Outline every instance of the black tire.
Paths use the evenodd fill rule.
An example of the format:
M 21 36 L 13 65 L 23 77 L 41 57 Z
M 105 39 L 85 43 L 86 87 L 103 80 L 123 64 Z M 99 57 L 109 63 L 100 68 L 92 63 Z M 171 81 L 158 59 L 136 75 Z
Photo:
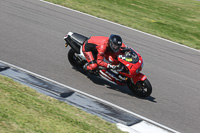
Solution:
M 70 63 L 73 67 L 75 69 L 80 72 L 84 74 L 87 74 L 85 70 L 83 69 L 83 65 L 88 61 L 85 60 L 81 62 L 80 60 L 76 55 L 76 54 L 75 50 L 71 49 L 70 49 L 68 53 L 68 59 Z
M 137 96 L 143 98 L 150 96 L 152 92 L 152 87 L 148 79 L 147 79 L 143 81 L 139 81 L 135 84 L 137 85 L 135 85 L 131 83 L 128 85 L 129 89 Z
M 78 56 L 77 58 L 75 54 L 77 53 L 72 49 L 70 49 L 68 53 L 68 59 L 71 65 L 78 70 L 81 69 L 82 69 L 84 62 L 80 62 L 80 59 L 79 61 Z
M 75 54 L 76 52 L 72 49 L 70 49 L 68 53 L 68 59 L 71 65 L 75 67 L 77 66 Z

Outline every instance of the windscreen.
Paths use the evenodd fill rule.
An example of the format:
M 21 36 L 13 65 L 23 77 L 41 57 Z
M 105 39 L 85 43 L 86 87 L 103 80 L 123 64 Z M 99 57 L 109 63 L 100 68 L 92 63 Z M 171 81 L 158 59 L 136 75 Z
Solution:
M 134 50 L 130 49 L 130 51 L 127 51 L 124 56 L 123 59 L 126 61 L 134 64 L 138 62 L 139 60 L 139 58 L 137 54 Z

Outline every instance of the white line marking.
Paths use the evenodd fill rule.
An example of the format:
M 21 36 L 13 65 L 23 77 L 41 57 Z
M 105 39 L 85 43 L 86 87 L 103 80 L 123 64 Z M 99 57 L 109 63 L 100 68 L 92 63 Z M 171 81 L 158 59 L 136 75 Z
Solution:
M 200 50 L 195 49 L 181 44 L 179 43 L 168 40 L 154 35 L 141 31 L 140 31 L 136 29 L 131 28 L 117 23 L 104 19 L 96 17 L 97 16 L 92 16 L 92 15 L 81 12 L 73 9 L 69 8 L 59 5 L 49 2 L 43 0 L 39 0 L 39 1 L 52 5 L 63 8 L 69 10 L 82 14 L 88 16 L 101 20 L 107 22 L 120 26 L 128 29 L 142 33 L 156 38 L 169 42 L 189 49 L 199 52 L 200 52 Z
M 123 108 L 114 104 L 99 98 L 88 94 L 86 93 L 71 87 L 60 83 L 56 81 L 50 79 L 40 75 L 27 70 L 11 64 L 0 60 L 0 62 L 9 66 L 20 70 L 31 74 L 42 79 L 46 80 L 59 85 L 70 89 L 74 91 L 89 97 L 102 102 L 106 104 L 114 107 L 126 112 L 136 116 L 137 117 L 138 117 L 148 122 L 158 126 L 162 128 L 170 131 L 174 133 L 179 133 L 179 132 L 165 126 L 155 122 L 147 118 L 142 116 L 130 111 Z

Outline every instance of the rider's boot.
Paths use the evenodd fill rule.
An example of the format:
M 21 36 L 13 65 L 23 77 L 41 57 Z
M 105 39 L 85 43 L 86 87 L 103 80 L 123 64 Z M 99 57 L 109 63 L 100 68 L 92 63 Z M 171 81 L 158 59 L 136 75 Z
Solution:
M 83 68 L 85 72 L 89 72 L 90 74 L 94 74 L 95 70 L 87 70 L 87 66 L 90 64 L 86 63 L 85 63 L 83 67 Z

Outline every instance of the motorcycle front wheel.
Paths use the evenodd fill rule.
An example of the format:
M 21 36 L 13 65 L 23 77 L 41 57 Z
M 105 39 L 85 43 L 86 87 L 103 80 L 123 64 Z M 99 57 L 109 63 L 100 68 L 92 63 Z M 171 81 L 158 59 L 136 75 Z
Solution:
M 131 91 L 137 96 L 143 98 L 150 96 L 152 92 L 152 87 L 148 79 L 147 79 L 143 81 L 138 81 L 136 84 L 136 85 L 132 83 L 129 83 L 128 86 Z

